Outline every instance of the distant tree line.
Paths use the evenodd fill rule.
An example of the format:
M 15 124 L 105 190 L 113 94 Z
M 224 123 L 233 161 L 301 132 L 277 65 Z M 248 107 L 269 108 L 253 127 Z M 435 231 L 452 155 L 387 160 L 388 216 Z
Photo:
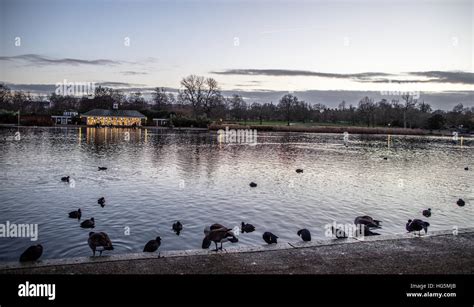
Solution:
M 119 103 L 121 109 L 131 109 L 138 110 L 150 117 L 166 117 L 171 113 L 183 118 L 194 119 L 237 121 L 257 121 L 261 123 L 272 121 L 284 121 L 289 125 L 293 122 L 310 123 L 328 123 L 346 125 L 354 125 L 372 127 L 381 126 L 388 127 L 421 128 L 436 130 L 444 128 L 462 128 L 474 131 L 474 107 L 467 108 L 460 104 L 456 105 L 451 111 L 433 110 L 429 104 L 422 100 L 418 100 L 409 95 L 403 95 L 398 99 L 374 101 L 371 97 L 363 97 L 356 106 L 342 101 L 337 108 L 331 108 L 319 103 L 308 103 L 291 94 L 286 94 L 276 103 L 271 102 L 263 103 L 246 101 L 242 96 L 236 95 L 229 97 L 223 97 L 216 79 L 190 75 L 181 80 L 179 92 L 175 95 L 162 88 L 158 87 L 153 90 L 150 100 L 146 101 L 141 92 L 134 92 L 128 95 L 117 89 L 99 86 L 92 97 L 81 97 L 57 95 L 53 93 L 47 97 L 36 96 L 20 91 L 12 91 L 6 84 L 0 84 L 0 110 L 11 111 L 16 111 L 20 110 L 22 114 L 60 114 L 64 111 L 73 110 L 83 113 L 95 108 L 111 109 L 114 102 Z

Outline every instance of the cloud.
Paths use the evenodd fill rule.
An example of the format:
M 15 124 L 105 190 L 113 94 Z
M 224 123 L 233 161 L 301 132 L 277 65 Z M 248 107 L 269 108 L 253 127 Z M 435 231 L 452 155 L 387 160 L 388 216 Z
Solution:
M 53 58 L 40 55 L 36 54 L 23 54 L 25 55 L 7 56 L 0 56 L 0 61 L 18 62 L 22 62 L 38 66 L 53 65 L 70 65 L 74 66 L 81 65 L 115 65 L 122 64 L 123 62 L 106 59 L 102 59 L 88 60 L 73 58 Z
M 404 74 L 413 77 L 422 77 L 419 79 L 403 79 L 401 74 L 393 74 L 378 72 L 368 72 L 347 74 L 318 72 L 302 70 L 270 69 L 230 69 L 228 70 L 210 72 L 214 74 L 225 75 L 272 76 L 284 76 L 288 77 L 295 76 L 318 77 L 326 78 L 347 79 L 357 82 L 370 83 L 450 83 L 465 84 L 469 85 L 474 84 L 474 73 L 459 71 L 437 71 L 409 72 Z

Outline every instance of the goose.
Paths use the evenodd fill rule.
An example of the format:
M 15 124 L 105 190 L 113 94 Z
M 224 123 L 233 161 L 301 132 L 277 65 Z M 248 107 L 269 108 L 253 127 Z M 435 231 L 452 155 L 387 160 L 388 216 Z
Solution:
M 173 223 L 172 227 L 173 231 L 175 231 L 177 235 L 179 235 L 183 228 L 183 226 L 180 221 L 175 222 L 177 223 Z
M 377 220 L 374 220 L 372 217 L 368 216 L 359 216 L 355 218 L 354 223 L 354 224 L 358 225 L 359 224 L 365 225 L 366 227 L 373 228 L 378 228 L 382 227 L 380 225 L 381 221 Z
M 21 255 L 19 261 L 21 262 L 30 261 L 34 261 L 38 260 L 41 256 L 43 252 L 43 248 L 41 244 L 37 244 L 39 245 L 33 245 L 27 248 Z
M 213 230 L 223 228 L 225 227 L 220 224 L 214 223 L 216 224 L 214 224 L 210 226 L 206 226 L 204 229 L 204 234 L 205 236 L 202 243 L 202 248 L 205 249 L 209 248 L 212 242 L 208 237 L 208 236 L 212 229 Z
M 98 167 L 99 172 L 100 171 L 107 170 L 107 167 Z
M 270 232 L 265 232 L 262 236 L 263 240 L 268 244 L 277 243 L 277 241 L 278 237 L 272 233 Z
M 331 230 L 333 235 L 338 239 L 343 239 L 348 237 L 344 231 L 343 229 L 337 228 L 337 229 L 332 226 L 331 225 Z
M 296 173 L 303 173 L 303 169 L 296 169 Z
M 215 251 L 222 250 L 223 246 L 223 242 L 231 241 L 229 242 L 234 243 L 238 242 L 238 240 L 231 229 L 224 227 L 220 227 L 222 228 L 216 228 L 210 229 L 203 241 L 203 248 L 207 248 L 209 247 L 211 242 L 215 243 L 216 247 Z M 220 248 L 217 247 L 217 243 L 221 244 Z M 213 225 L 210 227 L 215 226 L 217 225 Z
M 301 237 L 303 241 L 311 241 L 311 235 L 309 231 L 310 230 L 304 229 L 300 229 L 297 233 L 297 235 Z
M 70 176 L 65 176 L 67 177 L 62 177 L 61 180 L 63 182 L 68 182 L 68 184 L 70 180 Z
M 161 239 L 158 235 L 155 240 L 152 240 L 148 241 L 143 250 L 143 252 L 153 252 L 157 251 L 157 250 L 161 244 Z
M 255 231 L 255 227 L 251 224 L 245 224 L 243 221 L 241 224 L 241 229 L 242 233 L 246 233 L 245 232 L 249 233 Z
M 251 187 L 257 187 L 257 184 L 253 182 L 252 182 L 248 185 Z
M 82 214 L 81 215 L 81 211 L 80 207 L 77 211 L 73 211 L 69 212 L 69 218 L 75 218 L 80 219 Z
M 93 256 L 95 256 L 95 253 L 98 247 L 102 247 L 103 248 L 99 250 L 100 254 L 99 256 L 101 256 L 103 251 L 106 250 L 112 250 L 114 249 L 111 241 L 108 235 L 104 232 L 91 232 L 89 233 L 88 244 L 93 252 Z
M 432 216 L 431 215 L 431 208 L 429 208 L 422 211 L 423 216 L 428 217 Z
M 95 226 L 95 221 L 93 217 L 88 220 L 83 221 L 80 225 L 82 228 L 94 228 Z
M 419 219 L 415 219 L 413 220 L 409 219 L 406 225 L 406 230 L 409 232 L 418 231 L 420 235 L 422 228 L 427 234 L 428 228 L 431 225 L 427 222 L 423 221 Z
M 458 206 L 462 206 L 461 207 L 465 205 L 465 201 L 464 200 L 460 198 L 460 200 L 459 198 L 457 202 L 456 202 Z

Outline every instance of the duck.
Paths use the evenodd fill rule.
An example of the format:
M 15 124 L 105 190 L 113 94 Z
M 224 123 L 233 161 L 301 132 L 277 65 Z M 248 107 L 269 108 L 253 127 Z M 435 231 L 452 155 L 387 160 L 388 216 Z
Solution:
M 216 248 L 214 251 L 222 250 L 223 246 L 223 243 L 229 241 L 232 243 L 237 243 L 238 241 L 237 237 L 235 235 L 232 230 L 226 227 L 214 228 L 218 226 L 223 226 L 218 224 L 219 225 L 212 225 L 210 226 L 208 233 L 206 228 L 207 235 L 204 238 L 202 246 L 203 248 L 207 248 L 210 246 L 211 242 L 215 242 Z M 217 245 L 219 242 L 221 245 L 218 249 Z
M 344 231 L 343 229 L 335 228 L 333 227 L 335 226 L 331 226 L 331 230 L 333 235 L 338 239 L 341 239 L 348 238 L 348 237 Z
M 99 250 L 100 254 L 99 256 L 101 256 L 103 251 L 106 250 L 112 250 L 114 249 L 111 241 L 107 233 L 103 232 L 91 232 L 89 233 L 88 244 L 93 252 L 93 256 L 95 256 L 95 253 L 98 247 L 102 247 L 103 248 Z
M 431 215 L 431 208 L 429 208 L 422 211 L 423 216 L 428 217 L 432 216 Z
M 82 222 L 80 225 L 82 228 L 94 228 L 95 226 L 95 221 L 93 217 L 89 219 Z
M 311 241 L 311 235 L 309 231 L 310 230 L 304 229 L 300 229 L 297 233 L 297 235 L 301 237 L 303 241 L 308 242 L 306 241 Z
M 245 224 L 243 221 L 241 224 L 241 229 L 242 233 L 246 233 L 244 232 L 250 233 L 254 231 L 255 231 L 255 227 L 251 224 Z
M 69 218 L 75 218 L 80 219 L 82 214 L 81 211 L 80 207 L 77 211 L 73 211 L 69 212 Z
M 173 231 L 175 231 L 176 234 L 179 235 L 183 228 L 183 226 L 180 221 L 175 222 L 177 223 L 173 223 L 172 227 Z
M 101 171 L 107 170 L 107 167 L 98 167 L 98 170 Z
M 278 237 L 272 233 L 270 232 L 264 232 L 262 236 L 263 240 L 268 244 L 277 243 L 277 241 Z
M 158 236 L 154 239 L 156 240 L 151 240 L 147 242 L 143 250 L 143 252 L 154 252 L 158 250 L 158 249 L 161 244 L 161 237 Z
M 97 202 L 102 206 L 100 207 L 104 207 L 105 205 L 105 199 L 106 198 L 102 197 L 100 198 L 99 198 Z
M 380 225 L 381 221 L 377 220 L 374 220 L 372 217 L 368 216 L 359 216 L 355 218 L 354 223 L 354 224 L 358 225 L 359 224 L 365 225 L 366 227 L 373 228 L 378 228 L 382 227 Z
M 415 219 L 413 220 L 409 219 L 406 225 L 406 230 L 409 232 L 417 231 L 420 233 L 422 229 L 425 231 L 425 235 L 426 234 L 430 225 L 428 222 L 423 221 L 419 219 Z
M 70 176 L 65 176 L 67 177 L 62 177 L 61 180 L 63 182 L 68 182 L 69 184 L 70 180 Z
M 464 200 L 460 198 L 456 203 L 457 203 L 457 205 L 461 207 L 465 205 L 465 201 Z
M 43 246 L 40 244 L 36 245 L 33 245 L 27 248 L 20 256 L 20 257 L 19 261 L 22 262 L 30 261 L 34 261 L 38 260 L 41 256 L 43 252 Z
M 296 169 L 296 173 L 303 173 L 303 169 Z
M 248 185 L 251 187 L 257 187 L 257 184 L 254 182 L 252 182 Z

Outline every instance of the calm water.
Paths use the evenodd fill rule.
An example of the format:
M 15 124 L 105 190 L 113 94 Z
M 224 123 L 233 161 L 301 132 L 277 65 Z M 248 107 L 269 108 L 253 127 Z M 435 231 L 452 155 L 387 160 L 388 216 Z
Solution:
M 348 148 L 343 145 L 343 136 L 334 134 L 274 133 L 259 133 L 257 146 L 218 144 L 216 134 L 205 132 L 178 132 L 174 131 L 79 128 L 20 129 L 21 141 L 13 140 L 15 130 L 0 129 L 0 223 L 39 223 L 39 241 L 44 247 L 43 259 L 92 255 L 87 243 L 89 229 L 80 229 L 78 220 L 67 218 L 67 212 L 81 208 L 83 213 L 82 219 L 94 217 L 96 221 L 95 231 L 107 231 L 115 246 L 113 253 L 141 252 L 146 242 L 160 234 L 162 238 L 161 250 L 200 249 L 204 226 L 217 222 L 233 228 L 242 221 L 252 223 L 257 229 L 254 233 L 240 235 L 238 246 L 263 244 L 261 237 L 264 231 L 272 231 L 283 241 L 297 241 L 296 231 L 303 227 L 308 228 L 314 238 L 324 238 L 324 225 L 335 220 L 339 223 L 352 223 L 357 215 L 370 215 L 383 221 L 382 234 L 403 233 L 407 218 L 423 218 L 420 211 L 430 206 L 432 213 L 430 231 L 474 226 L 473 163 L 473 139 L 465 139 L 463 148 L 449 138 L 394 136 L 391 148 L 387 148 L 387 136 L 350 135 Z M 34 243 L 28 238 L 0 238 L 0 261 L 15 261 L 26 247 Z M 179 237 L 170 228 L 177 218 L 184 224 L 184 230 Z M 74 185 L 61 182 L 60 178 L 67 175 L 74 179 Z M 106 197 L 106 205 L 103 209 L 96 203 L 100 196 Z M 466 201 L 466 206 L 458 207 L 455 203 L 459 197 Z M 97 171 L 98 166 L 108 166 L 108 171 Z M 258 184 L 257 188 L 248 187 L 251 180 Z M 295 168 L 303 168 L 305 173 L 297 174 Z M 131 138 L 127 141 L 124 136 L 128 130 Z

